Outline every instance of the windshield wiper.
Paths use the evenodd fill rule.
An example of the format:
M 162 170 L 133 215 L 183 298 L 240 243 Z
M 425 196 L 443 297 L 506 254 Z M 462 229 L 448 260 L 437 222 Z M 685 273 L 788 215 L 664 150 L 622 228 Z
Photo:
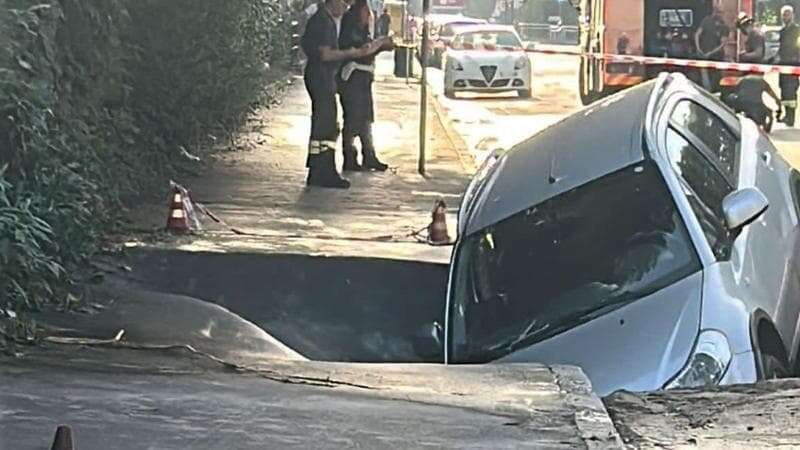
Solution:
M 492 347 L 488 350 L 494 351 L 499 349 L 503 349 L 508 353 L 513 352 L 523 346 L 527 345 L 538 338 L 546 337 L 550 337 L 606 314 L 618 308 L 622 305 L 628 303 L 633 299 L 639 297 L 638 291 L 624 290 L 616 293 L 606 298 L 601 304 L 594 307 L 577 311 L 565 317 L 561 318 L 555 323 L 546 323 L 541 327 L 534 329 L 539 320 L 535 319 L 526 327 L 524 331 L 513 340 L 509 342 L 507 341 Z

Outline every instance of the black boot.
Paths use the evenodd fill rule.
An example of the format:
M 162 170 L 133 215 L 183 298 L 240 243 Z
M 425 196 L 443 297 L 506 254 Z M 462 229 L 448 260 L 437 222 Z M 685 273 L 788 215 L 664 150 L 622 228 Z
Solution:
M 388 165 L 382 162 L 377 158 L 372 137 L 371 126 L 368 126 L 359 134 L 362 146 L 363 164 L 363 168 L 366 170 L 372 170 L 382 172 L 386 171 L 388 169 Z
M 335 167 L 335 154 L 333 149 L 328 149 L 316 157 L 314 163 L 310 168 L 307 183 L 308 186 L 314 186 L 328 188 L 348 189 L 350 186 L 350 182 L 340 176 Z
M 363 167 L 358 163 L 357 156 L 357 151 L 355 147 L 355 135 L 347 129 L 345 129 L 342 135 L 343 145 L 343 153 L 344 159 L 343 168 L 343 172 L 352 171 L 362 171 Z
M 795 121 L 795 108 L 787 107 L 785 109 L 785 114 L 783 119 L 783 123 L 788 126 L 790 127 L 794 127 Z

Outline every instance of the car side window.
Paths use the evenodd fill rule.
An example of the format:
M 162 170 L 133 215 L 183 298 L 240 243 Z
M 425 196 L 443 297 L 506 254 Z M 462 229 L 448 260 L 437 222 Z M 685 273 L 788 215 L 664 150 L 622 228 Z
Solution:
M 684 191 L 709 243 L 712 250 L 718 260 L 724 260 L 729 259 L 735 237 L 727 228 L 722 210 L 723 199 L 734 190 L 722 174 L 698 148 L 691 144 L 687 138 L 673 128 L 669 128 L 667 132 L 667 139 L 666 146 L 671 166 L 678 176 L 683 186 Z
M 706 151 L 714 164 L 718 165 L 724 175 L 732 184 L 736 185 L 739 156 L 738 137 L 728 126 L 725 122 L 712 112 L 696 103 L 688 100 L 683 100 L 678 103 L 671 115 L 671 123 L 683 131 L 688 132 L 689 141 L 694 141 Z

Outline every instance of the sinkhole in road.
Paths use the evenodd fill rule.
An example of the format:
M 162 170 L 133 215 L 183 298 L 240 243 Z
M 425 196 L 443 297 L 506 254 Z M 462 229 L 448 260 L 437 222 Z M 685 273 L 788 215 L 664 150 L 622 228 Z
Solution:
M 299 255 L 274 255 L 188 252 L 159 250 L 133 252 L 131 261 L 137 280 L 149 289 L 192 297 L 217 304 L 255 324 L 286 345 L 311 360 L 349 362 L 442 362 L 441 350 L 430 336 L 431 325 L 436 321 L 443 323 L 448 267 L 441 264 L 352 257 L 319 257 Z

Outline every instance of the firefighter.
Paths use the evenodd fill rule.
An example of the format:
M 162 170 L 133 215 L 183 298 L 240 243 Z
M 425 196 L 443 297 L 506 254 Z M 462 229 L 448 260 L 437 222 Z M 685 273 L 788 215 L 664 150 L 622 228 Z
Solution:
M 754 63 L 760 64 L 764 62 L 766 50 L 765 38 L 762 32 L 755 27 L 753 19 L 745 13 L 740 13 L 736 23 L 737 29 L 746 36 L 745 46 L 745 50 L 739 54 L 739 62 Z
M 784 26 L 780 32 L 780 42 L 778 54 L 780 65 L 796 66 L 800 65 L 800 27 L 794 22 L 794 11 L 792 7 L 787 5 L 781 9 L 781 15 Z M 781 74 L 779 80 L 781 95 L 781 103 L 785 111 L 783 122 L 788 126 L 793 127 L 795 122 L 795 112 L 797 104 L 798 77 L 795 75 Z
M 357 49 L 340 50 L 338 46 L 339 23 L 348 6 L 345 0 L 325 0 L 308 22 L 301 43 L 302 48 L 308 59 L 304 75 L 304 82 L 312 103 L 311 126 L 307 163 L 308 171 L 307 185 L 331 188 L 341 188 L 346 189 L 350 187 L 349 181 L 341 177 L 335 168 L 335 147 L 339 132 L 337 118 L 336 89 L 336 75 L 341 61 L 362 57 L 374 52 L 376 46 L 372 43 Z
M 775 104 L 780 105 L 780 100 L 778 96 L 761 75 L 748 75 L 741 78 L 737 84 L 734 94 L 731 94 L 725 101 L 729 106 L 737 112 L 743 113 L 761 127 L 765 132 L 770 132 L 773 124 L 773 111 L 763 102 L 763 95 L 766 93 L 774 100 Z
M 344 159 L 343 171 L 358 171 L 365 170 L 386 171 L 388 166 L 377 159 L 373 141 L 372 126 L 374 119 L 374 110 L 372 88 L 375 67 L 374 62 L 377 51 L 366 56 L 343 63 L 340 75 L 339 86 L 344 118 L 344 125 L 342 135 Z M 368 25 L 372 20 L 372 12 L 366 0 L 356 0 L 353 7 L 343 16 L 338 48 L 345 50 L 370 45 L 379 45 L 378 51 L 391 49 L 392 41 L 386 37 L 373 41 Z M 360 139 L 363 165 L 358 163 L 356 150 L 354 142 L 356 137 Z

